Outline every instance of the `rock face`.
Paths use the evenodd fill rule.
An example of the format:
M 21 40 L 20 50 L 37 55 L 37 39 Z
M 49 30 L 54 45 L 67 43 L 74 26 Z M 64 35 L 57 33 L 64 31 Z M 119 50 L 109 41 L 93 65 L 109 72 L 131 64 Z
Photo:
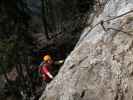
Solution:
M 75 48 L 67 58 L 64 64 L 60 70 L 59 73 L 51 83 L 47 87 L 40 100 L 133 100 L 133 0 L 107 0 L 107 1 L 101 13 L 95 17 L 91 25 L 91 27 L 87 27 L 81 37 L 78 43 Z

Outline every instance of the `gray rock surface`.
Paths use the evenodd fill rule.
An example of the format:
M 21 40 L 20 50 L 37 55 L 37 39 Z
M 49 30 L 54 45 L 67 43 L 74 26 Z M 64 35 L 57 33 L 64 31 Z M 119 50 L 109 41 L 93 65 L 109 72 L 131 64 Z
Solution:
M 59 73 L 51 83 L 47 87 L 42 96 L 39 100 L 133 100 L 133 0 L 108 0 L 104 7 L 103 11 L 97 16 L 93 20 L 90 28 L 90 26 L 86 28 L 79 41 L 75 48 L 67 58 L 64 64 L 60 70 Z M 104 23 L 99 23 L 104 20 Z

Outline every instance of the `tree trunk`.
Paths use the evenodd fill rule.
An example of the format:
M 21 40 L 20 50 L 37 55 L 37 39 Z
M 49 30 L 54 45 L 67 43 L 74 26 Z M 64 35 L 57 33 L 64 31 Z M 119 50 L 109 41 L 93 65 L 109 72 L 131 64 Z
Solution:
M 41 0 L 42 8 L 42 16 L 43 24 L 45 32 L 46 37 L 49 41 L 50 38 L 48 34 L 48 28 L 47 25 L 48 27 L 47 21 L 45 16 L 46 16 L 45 8 L 44 4 L 44 0 Z

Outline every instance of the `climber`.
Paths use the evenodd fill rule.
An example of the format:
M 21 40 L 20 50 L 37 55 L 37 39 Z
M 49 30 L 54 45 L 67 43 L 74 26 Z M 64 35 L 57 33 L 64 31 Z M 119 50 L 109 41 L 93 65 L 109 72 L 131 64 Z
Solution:
M 40 73 L 43 80 L 48 81 L 52 80 L 53 79 L 53 75 L 51 73 L 53 61 L 50 55 L 45 55 L 43 58 L 44 61 L 40 64 L 39 69 L 39 73 Z
M 53 66 L 61 64 L 65 61 L 63 60 L 56 61 L 54 62 L 50 55 L 46 55 L 43 57 L 43 61 L 39 66 L 39 73 L 40 73 L 43 80 L 47 82 L 48 82 L 53 79 L 52 71 L 53 73 L 54 71 L 53 70 Z

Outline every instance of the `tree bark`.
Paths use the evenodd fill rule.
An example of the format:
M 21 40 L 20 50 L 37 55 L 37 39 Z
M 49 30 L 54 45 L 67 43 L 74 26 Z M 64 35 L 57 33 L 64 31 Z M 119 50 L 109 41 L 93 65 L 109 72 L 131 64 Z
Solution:
M 48 27 L 47 21 L 45 16 L 46 16 L 45 8 L 44 4 L 44 0 L 41 0 L 42 8 L 42 16 L 43 24 L 45 32 L 46 37 L 49 41 L 50 38 L 48 34 L 48 28 L 47 25 Z

